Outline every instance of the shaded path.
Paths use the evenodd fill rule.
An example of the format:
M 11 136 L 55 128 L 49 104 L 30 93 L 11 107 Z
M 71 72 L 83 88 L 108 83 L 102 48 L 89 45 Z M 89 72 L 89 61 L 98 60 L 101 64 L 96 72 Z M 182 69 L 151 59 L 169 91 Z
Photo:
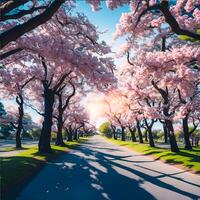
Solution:
M 95 200 L 104 200 L 108 199 L 113 200 L 135 200 L 133 199 L 149 200 L 153 199 L 168 200 L 200 199 L 200 176 L 192 174 L 178 168 L 163 163 L 159 161 L 155 161 L 151 158 L 132 151 L 120 146 L 111 143 L 98 136 L 94 136 L 88 141 L 69 153 L 62 156 L 55 161 L 48 164 L 32 181 L 24 190 L 17 199 L 18 200 Z

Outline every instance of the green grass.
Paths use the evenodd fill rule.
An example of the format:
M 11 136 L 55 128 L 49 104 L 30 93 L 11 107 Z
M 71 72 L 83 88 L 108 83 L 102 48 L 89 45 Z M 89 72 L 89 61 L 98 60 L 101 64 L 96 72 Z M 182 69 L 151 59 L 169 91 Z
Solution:
M 5 194 L 19 186 L 19 189 L 29 180 L 33 177 L 33 175 L 37 173 L 41 168 L 43 166 L 47 163 L 47 161 L 51 160 L 62 154 L 67 152 L 79 144 L 87 140 L 86 138 L 80 138 L 78 142 L 75 141 L 71 142 L 67 142 L 65 147 L 55 146 L 56 145 L 51 145 L 52 149 L 53 150 L 51 154 L 42 154 L 38 153 L 38 147 L 34 146 L 25 147 L 26 150 L 20 152 L 14 156 L 8 157 L 2 157 L 1 160 L 0 168 L 1 180 L 1 186 L 2 194 Z M 9 151 L 14 149 L 8 148 L 7 150 Z
M 193 150 L 185 150 L 182 148 L 180 148 L 180 152 L 178 153 L 171 152 L 170 150 L 162 148 L 156 147 L 151 147 L 147 144 L 140 144 L 136 142 L 126 141 L 125 142 L 123 141 L 105 138 L 108 140 L 112 142 L 121 146 L 124 146 L 135 151 L 140 152 L 145 155 L 149 155 L 153 156 L 156 160 L 162 160 L 166 162 L 166 163 L 175 164 L 179 165 L 187 169 L 193 170 L 194 172 L 199 173 L 200 173 L 200 148 L 193 148 Z

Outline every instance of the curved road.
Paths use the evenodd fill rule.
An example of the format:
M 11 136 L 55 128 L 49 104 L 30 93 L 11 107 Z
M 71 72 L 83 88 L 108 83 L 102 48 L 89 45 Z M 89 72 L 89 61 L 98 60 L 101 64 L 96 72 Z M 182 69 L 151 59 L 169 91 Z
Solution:
M 99 136 L 94 136 L 88 141 L 69 153 L 65 154 L 55 161 L 50 163 L 40 171 L 36 177 L 28 184 L 17 199 L 18 200 L 102 200 L 135 200 L 139 199 L 144 200 L 151 200 L 155 199 L 164 200 L 171 200 L 200 199 L 200 176 L 196 175 L 190 173 L 172 166 L 163 163 L 147 156 L 143 156 L 124 147 L 113 144 L 105 140 Z

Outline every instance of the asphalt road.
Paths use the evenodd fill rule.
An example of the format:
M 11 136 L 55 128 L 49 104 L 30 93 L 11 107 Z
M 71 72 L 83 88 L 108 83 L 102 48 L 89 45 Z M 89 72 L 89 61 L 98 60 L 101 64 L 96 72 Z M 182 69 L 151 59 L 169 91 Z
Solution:
M 88 142 L 83 144 L 74 150 L 60 157 L 55 161 L 50 163 L 40 171 L 36 177 L 27 185 L 17 199 L 18 200 L 151 200 L 155 199 L 164 200 L 171 200 L 200 199 L 200 176 L 188 172 L 167 164 L 157 161 L 152 158 L 147 156 L 143 156 L 124 147 L 120 147 L 109 142 L 98 136 L 93 136 Z

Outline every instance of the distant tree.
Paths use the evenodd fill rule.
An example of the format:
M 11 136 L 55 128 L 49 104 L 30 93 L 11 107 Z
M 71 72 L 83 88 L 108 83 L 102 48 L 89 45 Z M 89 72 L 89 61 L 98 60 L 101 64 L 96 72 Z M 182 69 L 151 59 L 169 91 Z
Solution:
M 0 134 L 4 137 L 2 138 L 7 138 L 12 132 L 13 131 L 13 127 L 9 124 L 5 124 L 3 122 L 0 126 Z M 7 114 L 5 109 L 3 103 L 0 102 L 0 118 L 5 118 Z
M 23 119 L 22 125 L 23 125 L 22 137 L 24 138 L 24 137 L 28 138 L 32 138 L 31 132 L 33 129 L 37 129 L 38 127 L 38 125 L 34 122 L 32 120 L 31 116 L 27 114 L 26 113 Z
M 4 116 L 5 114 L 6 116 L 6 113 L 3 103 L 0 102 L 0 117 Z
M 40 136 L 41 132 L 41 128 L 35 128 L 31 130 L 30 133 L 31 137 L 35 140 L 38 140 Z
M 101 124 L 98 130 L 106 136 L 111 137 L 112 137 L 111 133 L 112 133 L 111 127 L 109 122 L 105 122 Z

